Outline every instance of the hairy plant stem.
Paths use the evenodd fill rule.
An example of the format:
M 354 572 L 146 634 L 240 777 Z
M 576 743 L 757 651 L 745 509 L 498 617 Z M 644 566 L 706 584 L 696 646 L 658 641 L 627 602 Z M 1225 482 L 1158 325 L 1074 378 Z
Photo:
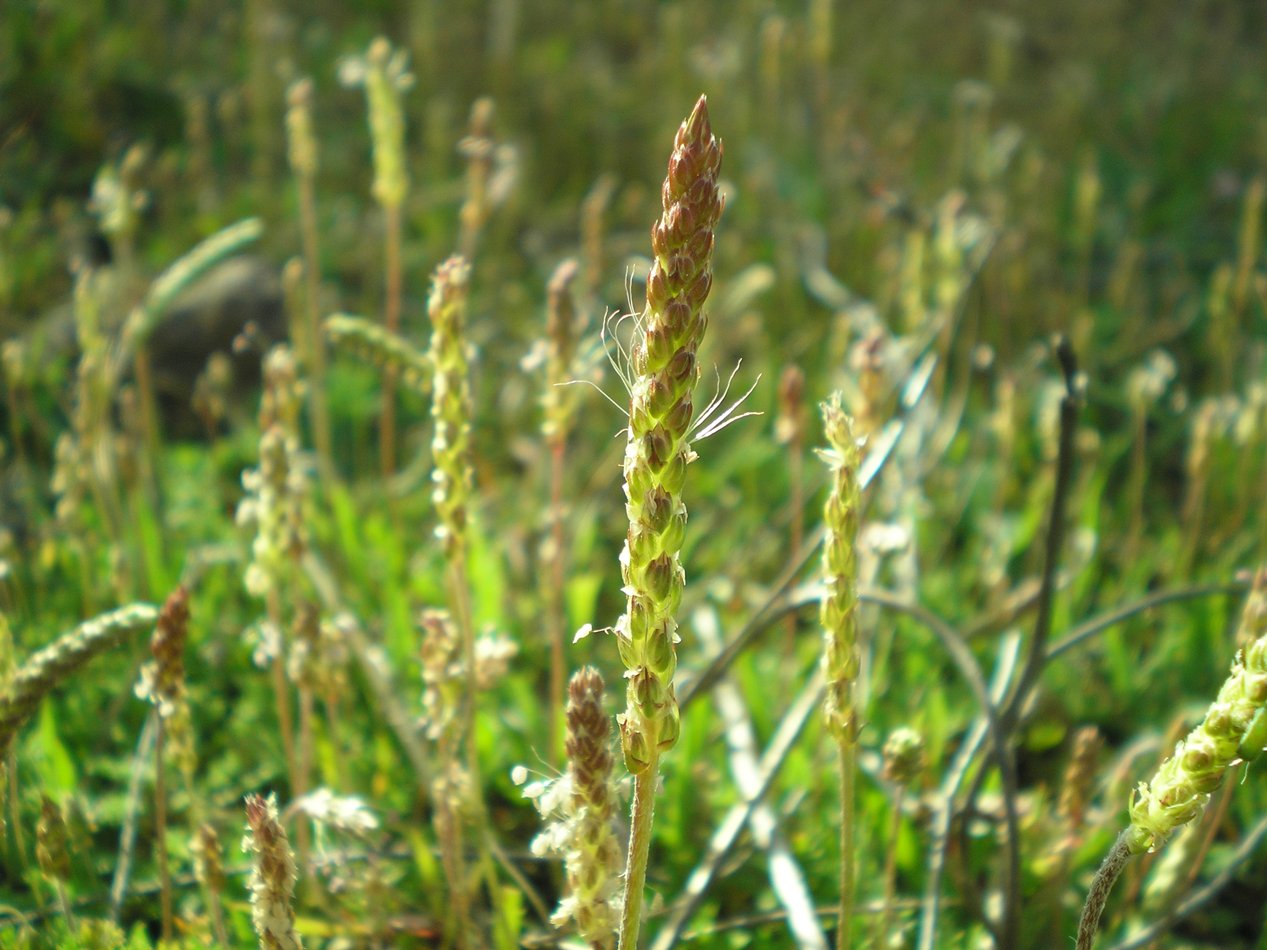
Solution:
M 330 479 L 334 474 L 330 419 L 326 387 L 326 364 L 325 345 L 320 325 L 320 262 L 315 180 L 317 158 L 315 138 L 312 133 L 310 103 L 312 84 L 304 79 L 294 87 L 291 94 L 291 111 L 288 115 L 287 123 L 292 132 L 292 166 L 296 174 L 300 225 L 300 239 L 304 264 L 306 327 L 305 353 L 310 382 L 309 403 L 318 467 L 323 479 Z
M 467 935 L 472 929 L 470 918 L 462 840 L 461 817 L 450 795 L 439 795 L 434 803 L 436 810 L 435 824 L 439 840 L 442 864 L 448 881 L 453 922 L 454 946 L 461 950 L 466 946 Z M 438 751 L 442 762 L 451 761 L 458 753 L 452 746 L 449 739 L 441 736 Z
M 840 815 L 841 820 L 840 837 L 841 852 L 840 865 L 840 895 L 836 945 L 841 950 L 847 950 L 851 947 L 852 933 L 853 900 L 855 888 L 855 807 L 856 743 L 852 739 L 839 743 L 839 765 L 841 786 Z
M 319 269 L 319 251 L 314 189 L 311 179 L 301 178 L 300 190 L 301 241 L 305 262 L 306 306 L 308 322 L 308 349 L 310 380 L 310 404 L 318 465 L 323 477 L 328 478 L 334 474 L 331 426 L 326 387 L 326 359 L 324 338 L 320 330 Z
M 54 882 L 59 904 L 67 926 L 68 932 L 73 933 L 77 930 L 76 920 L 73 914 L 71 905 L 65 885 L 60 879 Z
M 480 775 L 476 739 L 477 719 L 476 715 L 478 695 L 475 671 L 476 656 L 467 573 L 465 563 L 465 550 L 463 545 L 449 564 L 450 601 L 454 618 L 460 634 L 466 675 L 462 730 L 467 747 L 469 777 L 473 787 L 480 788 Z
M 790 502 L 792 509 L 792 519 L 790 527 L 790 549 L 794 552 L 800 551 L 804 543 L 804 470 L 803 447 L 799 436 L 788 447 L 788 476 L 790 484 Z M 785 651 L 790 653 L 795 645 L 797 626 L 797 619 L 794 614 L 789 614 L 785 619 Z
M 307 794 L 310 788 L 314 746 L 313 722 L 314 716 L 314 700 L 311 686 L 302 680 L 298 685 L 299 707 L 299 729 L 296 782 L 293 795 L 297 799 Z M 307 820 L 301 814 L 296 821 L 297 862 L 306 894 L 312 895 L 317 882 L 316 876 L 312 874 L 309 859 L 309 828 Z
M 1096 874 L 1090 887 L 1078 926 L 1076 945 L 1076 950 L 1091 950 L 1101 917 L 1112 889 L 1132 855 L 1128 830 L 1121 833 Z
M 384 205 L 385 221 L 385 272 L 386 290 L 384 318 L 385 327 L 389 333 L 395 334 L 399 332 L 402 293 L 400 252 L 401 232 L 401 212 L 399 204 L 389 203 Z M 395 400 L 398 370 L 390 364 L 384 367 L 380 449 L 380 461 L 384 479 L 390 479 L 395 470 L 396 444 L 396 411 Z
M 271 669 L 279 727 L 287 769 L 287 776 L 293 792 L 298 787 L 299 781 L 293 719 L 290 703 L 283 648 L 280 642 L 271 664 Z M 267 611 L 270 622 L 281 637 L 282 625 L 282 609 L 278 590 L 273 584 L 267 592 Z
M 874 941 L 875 950 L 884 950 L 888 947 L 893 921 L 896 893 L 896 863 L 898 838 L 900 830 L 905 791 L 904 786 L 898 785 L 893 802 L 888 839 L 888 846 L 883 874 L 883 904 Z
M 144 342 L 139 342 L 134 355 L 134 367 L 136 379 L 140 426 L 145 447 L 138 460 L 145 497 L 160 524 L 163 520 L 159 517 L 161 497 L 157 466 L 160 458 L 161 439 L 157 418 L 152 366 L 147 347 Z M 149 591 L 149 595 L 157 595 L 157 591 Z
M 566 434 L 560 433 L 550 440 L 551 460 L 551 492 L 550 496 L 551 532 L 550 578 L 547 587 L 547 621 L 550 632 L 551 653 L 550 692 L 548 723 L 550 742 L 550 762 L 558 768 L 564 760 L 564 735 L 562 727 L 566 673 L 563 591 L 566 580 L 564 554 L 565 535 L 564 530 L 563 498 L 566 451 Z
M 618 945 L 619 950 L 637 950 L 643 899 L 654 815 L 654 800 L 659 770 L 659 754 L 651 754 L 648 766 L 635 776 L 624 900 Z
M 222 904 L 219 895 L 208 889 L 206 900 L 210 915 L 212 932 L 217 942 L 226 947 L 230 945 L 224 917 Z
M 475 640 L 470 599 L 470 592 L 465 559 L 465 545 L 461 544 L 450 563 L 450 600 L 452 611 L 460 633 L 466 672 L 463 730 L 467 756 L 467 780 L 471 789 L 483 789 L 477 742 L 477 699 Z M 487 835 L 481 832 L 476 838 L 481 873 L 487 889 L 490 906 L 496 908 L 498 895 L 496 866 L 494 862 Z M 489 820 L 483 795 L 478 793 L 470 797 L 473 824 L 480 829 L 489 829 Z
M 155 846 L 160 879 L 162 942 L 169 942 L 172 937 L 172 901 L 171 880 L 166 835 L 165 725 L 164 718 L 157 711 L 153 714 L 157 716 L 155 750 L 156 769 L 155 782 Z
M 330 744 L 334 751 L 332 758 L 333 784 L 336 789 L 343 790 L 344 786 L 342 761 L 343 754 L 339 740 L 341 732 L 340 725 L 339 698 L 337 692 L 332 689 L 323 698 L 323 704 L 326 716 L 326 727 Z

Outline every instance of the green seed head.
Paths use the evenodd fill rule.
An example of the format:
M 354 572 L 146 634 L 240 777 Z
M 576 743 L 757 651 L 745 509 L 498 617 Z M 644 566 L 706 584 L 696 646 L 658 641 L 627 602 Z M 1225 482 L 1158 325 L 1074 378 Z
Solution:
M 467 508 L 471 490 L 472 476 L 468 453 L 472 410 L 468 374 L 467 346 L 464 331 L 469 275 L 469 267 L 463 258 L 455 256 L 442 263 L 434 275 L 428 310 L 432 325 L 430 361 L 434 372 L 432 411 L 434 430 L 432 447 L 434 460 L 432 497 L 439 516 L 438 534 L 451 558 L 465 545 Z
M 678 130 L 662 191 L 662 215 L 652 229 L 653 263 L 649 274 L 641 337 L 635 342 L 627 445 L 623 468 L 629 530 L 621 561 L 627 599 L 627 610 L 616 626 L 621 657 L 628 669 L 628 710 L 620 721 L 626 764 L 635 774 L 648 768 L 656 755 L 677 742 L 678 710 L 673 688 L 678 636 L 675 616 L 686 578 L 679 559 L 687 513 L 681 495 L 691 454 L 689 431 L 693 416 L 692 396 L 698 374 L 696 355 L 707 321 L 702 309 L 712 284 L 711 260 L 715 226 L 722 208 L 718 184 L 722 147 L 711 131 L 706 100 L 702 97 Z
M 853 743 L 856 733 L 853 691 L 859 668 L 857 641 L 857 573 L 856 552 L 860 495 L 857 480 L 860 454 L 851 419 L 842 409 L 840 395 L 836 395 L 822 406 L 825 433 L 829 447 L 819 453 L 831 471 L 831 491 L 824 510 L 825 530 L 823 568 L 825 590 L 820 612 L 824 635 L 824 667 L 828 689 L 825 707 L 826 725 L 839 742 Z
M 181 702 L 185 693 L 184 649 L 187 638 L 189 617 L 189 592 L 184 586 L 180 586 L 168 598 L 158 618 L 151 641 L 152 662 L 144 666 L 136 690 L 138 697 L 155 704 L 162 716 L 169 717 Z
M 920 734 L 914 730 L 906 727 L 895 729 L 886 741 L 882 751 L 884 778 L 898 785 L 905 787 L 911 786 L 918 780 L 926 765 L 924 740 Z
M 433 371 L 428 357 L 407 340 L 362 317 L 340 314 L 327 318 L 324 328 L 326 335 L 335 348 L 346 351 L 382 370 L 390 370 L 396 373 L 404 385 L 424 398 L 430 395 Z
M 375 173 L 373 195 L 384 207 L 398 207 L 403 201 L 409 185 L 404 156 L 404 122 L 402 106 L 402 93 L 413 85 L 413 77 L 408 71 L 407 55 L 402 51 L 394 51 L 386 38 L 379 37 L 372 42 L 366 54 L 364 80 L 368 103 Z
M 288 110 L 286 116 L 289 150 L 289 160 L 292 168 L 299 177 L 311 179 L 316 174 L 318 162 L 318 152 L 312 124 L 312 80 L 306 77 L 293 83 L 288 92 Z
M 1149 784 L 1141 784 L 1133 796 L 1129 809 L 1131 822 L 1128 840 L 1133 854 L 1156 849 L 1176 829 L 1200 814 L 1211 792 L 1219 787 L 1228 769 L 1238 760 L 1240 746 L 1265 701 L 1260 666 L 1267 644 L 1262 608 L 1267 592 L 1267 571 L 1259 570 L 1242 616 L 1238 639 L 1247 644 L 1201 724 L 1178 745 L 1174 755 L 1163 764 Z
M 557 267 L 548 285 L 547 324 L 546 386 L 543 398 L 544 418 L 543 433 L 550 440 L 564 438 L 570 426 L 573 403 L 572 388 L 566 385 L 574 362 L 576 346 L 575 334 L 577 321 L 576 302 L 571 288 L 580 267 L 574 259 L 567 259 Z

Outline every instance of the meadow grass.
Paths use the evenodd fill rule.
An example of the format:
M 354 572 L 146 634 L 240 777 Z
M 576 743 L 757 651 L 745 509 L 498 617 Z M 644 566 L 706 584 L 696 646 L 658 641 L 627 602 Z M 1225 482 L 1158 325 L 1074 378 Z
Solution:
M 197 1 L 174 23 L 145 8 L 124 19 L 97 5 L 5 8 L 0 29 L 23 66 L 0 84 L 18 119 L 0 138 L 0 303 L 5 407 L 0 533 L 1 947 L 676 946 L 1256 946 L 1267 920 L 1234 893 L 1263 885 L 1267 798 L 1252 766 L 1267 744 L 1261 636 L 1267 464 L 1263 153 L 1253 9 L 1137 10 L 1122 0 L 930 18 L 923 4 L 756 3 L 420 4 L 360 14 L 319 2 L 303 20 L 272 0 L 252 0 L 239 24 Z M 279 301 L 256 285 L 210 309 L 188 304 L 248 252 L 281 277 Z M 191 335 L 204 319 L 233 327 L 212 354 Z

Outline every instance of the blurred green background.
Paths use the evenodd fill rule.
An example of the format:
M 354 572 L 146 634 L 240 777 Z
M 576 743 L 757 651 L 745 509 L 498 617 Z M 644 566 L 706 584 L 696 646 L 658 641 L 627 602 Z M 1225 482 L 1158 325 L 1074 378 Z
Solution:
M 1226 582 L 1267 554 L 1267 384 L 1260 224 L 1267 157 L 1267 6 L 1253 0 L 1028 2 L 649 0 L 310 3 L 117 0 L 6 0 L 0 6 L 0 335 L 33 351 L 71 293 L 76 261 L 108 266 L 112 253 L 88 204 L 98 171 L 145 145 L 135 269 L 150 278 L 207 235 L 250 214 L 265 222 L 259 253 L 273 273 L 300 250 L 296 192 L 285 154 L 286 88 L 303 75 L 314 81 L 323 312 L 382 312 L 383 217 L 373 199 L 363 91 L 339 83 L 340 63 L 381 34 L 406 51 L 416 82 L 406 97 L 410 189 L 404 211 L 404 331 L 422 346 L 429 274 L 455 248 L 468 164 L 460 148 L 474 102 L 492 97 L 495 204 L 475 254 L 471 332 L 476 359 L 477 620 L 518 637 L 525 662 L 489 701 L 506 732 L 483 735 L 488 797 L 501 835 L 523 848 L 537 826 L 506 775 L 542 750 L 539 536 L 545 503 L 537 376 L 523 363 L 542 337 L 546 281 L 562 258 L 579 255 L 591 350 L 604 313 L 636 308 L 672 132 L 702 91 L 725 149 L 724 193 L 704 365 L 760 382 L 747 407 L 764 412 L 705 443 L 691 477 L 688 606 L 717 609 L 727 632 L 747 618 L 790 558 L 793 524 L 818 522 L 817 414 L 807 416 L 804 493 L 795 495 L 788 446 L 775 440 L 778 377 L 788 363 L 805 370 L 807 406 L 843 387 L 853 410 L 888 415 L 921 352 L 939 356 L 929 390 L 935 416 L 874 502 L 872 517 L 910 530 L 910 556 L 884 562 L 875 580 L 965 626 L 988 673 L 1003 634 L 1029 628 L 1008 611 L 1033 588 L 1051 485 L 1056 372 L 1046 346 L 1053 332 L 1070 336 L 1087 382 L 1055 633 L 1146 593 L 1202 580 Z M 1126 787 L 1147 774 L 1160 736 L 1211 697 L 1227 671 L 1238 599 L 1219 595 L 1137 618 L 1052 666 L 1021 743 L 1028 839 L 1026 946 L 1049 946 L 1070 933 L 1079 887 L 1123 815 Z M 204 443 L 169 424 L 163 507 L 129 526 L 149 571 L 120 586 L 104 547 L 76 557 L 46 513 L 54 441 L 68 426 L 73 351 L 55 348 L 19 381 L 7 369 L 7 468 L 4 596 L 23 652 L 121 595 L 160 599 L 197 550 L 242 543 L 229 519 L 256 446 L 254 389 L 238 392 L 238 422 Z M 410 605 L 439 598 L 441 565 L 429 538 L 425 491 L 389 512 L 375 478 L 376 374 L 338 360 L 330 384 L 340 485 L 314 517 L 314 537 L 351 589 L 349 605 L 387 645 L 403 697 L 416 697 Z M 131 700 L 128 661 L 115 657 L 95 681 L 61 700 L 22 747 L 33 781 L 92 805 L 78 890 L 92 896 L 109 865 L 141 709 Z M 245 791 L 281 781 L 275 759 L 246 752 L 271 714 L 238 636 L 256 617 L 231 560 L 207 569 L 194 614 L 204 622 L 195 695 L 207 793 L 228 817 Z M 619 614 L 618 409 L 584 395 L 572 455 L 570 621 L 603 625 Z M 925 731 L 938 776 L 976 710 L 919 625 L 875 614 L 867 748 L 874 752 L 894 725 L 913 722 Z M 653 886 L 676 894 L 699 851 L 698 835 L 735 796 L 703 702 L 668 765 Z M 1062 871 L 1052 872 L 1046 825 L 1077 724 L 1097 725 L 1115 757 L 1096 788 L 1105 809 Z M 818 895 L 832 895 L 836 857 L 820 828 L 835 808 L 823 745 L 814 738 L 790 760 L 775 796 L 804 817 L 790 832 Z M 813 610 L 804 610 L 795 642 L 771 636 L 736 669 L 759 733 L 768 736 L 818 650 Z M 356 786 L 406 829 L 416 804 L 399 754 L 368 700 L 348 715 L 365 740 L 348 761 Z M 1262 910 L 1230 897 L 1184 931 L 1190 946 L 1255 946 Z M 709 900 L 708 920 L 770 907 L 759 873 L 745 865 Z M 907 829 L 899 855 L 902 894 L 923 887 L 924 841 Z M 403 460 L 425 449 L 427 406 L 402 399 Z M 620 679 L 610 642 L 593 636 L 568 657 L 601 664 L 613 693 Z M 1243 825 L 1267 804 L 1267 789 L 1238 787 L 1231 815 Z M 863 392 L 864 342 L 879 332 L 880 397 Z M 1241 881 L 1251 895 L 1267 887 L 1267 863 L 1257 859 Z M 877 830 L 862 858 L 874 881 L 886 849 Z M 871 788 L 861 809 L 881 828 L 888 799 Z M 16 870 L 6 881 L 5 903 L 31 907 Z M 419 883 L 404 870 L 390 885 L 404 907 Z M 994 853 L 982 842 L 963 864 L 986 875 Z M 973 936 L 971 908 L 950 902 L 964 942 Z M 687 675 L 707 653 L 694 641 L 682 647 Z M 1236 842 L 1228 823 L 1214 850 L 1216 864 Z

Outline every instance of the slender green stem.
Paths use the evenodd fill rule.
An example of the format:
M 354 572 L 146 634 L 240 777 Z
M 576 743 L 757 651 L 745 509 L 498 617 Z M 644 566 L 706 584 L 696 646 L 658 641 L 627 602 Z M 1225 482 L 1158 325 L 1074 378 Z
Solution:
M 1131 856 L 1128 833 L 1124 831 L 1118 838 L 1094 877 L 1088 893 L 1077 931 L 1076 950 L 1092 950 L 1100 919 L 1112 889 Z
M 307 347 L 311 380 L 310 405 L 318 466 L 324 479 L 334 475 L 329 409 L 327 399 L 325 342 L 320 327 L 319 304 L 319 252 L 314 183 L 310 175 L 299 175 L 300 238 L 303 251 L 307 321 Z
M 635 776 L 629 844 L 627 857 L 625 890 L 618 946 L 619 950 L 636 950 L 639 932 L 654 813 L 654 798 L 659 769 L 659 755 L 652 753 L 648 767 Z
M 896 893 L 896 861 L 898 838 L 900 831 L 904 794 L 904 788 L 899 785 L 895 794 L 889 828 L 888 845 L 883 878 L 884 895 L 880 919 L 874 942 L 875 950 L 883 950 L 887 947 L 892 927 Z
M 342 765 L 343 753 L 339 738 L 342 731 L 339 727 L 340 720 L 338 695 L 334 690 L 330 690 L 324 698 L 323 703 L 326 715 L 326 728 L 328 735 L 328 740 L 335 753 L 331 756 L 332 776 L 332 785 L 339 790 L 344 790 L 343 771 Z
M 566 438 L 561 434 L 551 440 L 551 488 L 550 509 L 551 525 L 550 576 L 547 586 L 548 621 L 551 641 L 551 661 L 548 723 L 550 739 L 550 761 L 557 767 L 564 761 L 564 736 L 561 724 L 563 710 L 566 673 L 565 652 L 565 624 L 563 604 L 563 590 L 565 582 L 563 498 Z
M 299 729 L 296 783 L 294 790 L 294 798 L 300 798 L 309 791 L 314 753 L 314 699 L 312 689 L 308 683 L 301 681 L 298 686 L 299 704 Z M 301 818 L 296 824 L 296 842 L 297 860 L 305 890 L 311 895 L 313 886 L 317 880 L 316 875 L 312 874 L 309 859 L 310 846 L 308 822 Z
M 481 788 L 477 744 L 477 708 L 478 694 L 476 682 L 476 658 L 474 636 L 466 568 L 464 548 L 460 547 L 450 563 L 450 602 L 461 640 L 466 673 L 463 724 L 463 731 L 467 747 L 469 779 L 473 788 Z
M 77 926 L 67 891 L 63 881 L 57 879 L 55 886 L 59 901 L 60 906 L 66 922 L 68 932 L 73 933 L 77 930 Z
M 476 680 L 476 664 L 475 641 L 464 545 L 459 545 L 450 563 L 451 605 L 461 636 L 467 673 L 463 725 L 467 756 L 467 779 L 470 787 L 476 789 L 483 788 L 477 741 L 477 713 L 478 690 Z M 476 839 L 480 866 L 490 902 L 495 908 L 498 900 L 497 873 L 486 835 L 480 833 Z M 486 829 L 490 827 L 485 801 L 481 795 L 473 795 L 469 803 L 475 825 Z
M 452 913 L 452 926 L 453 945 L 460 950 L 467 945 L 468 932 L 472 929 L 469 912 L 469 899 L 467 894 L 465 865 L 463 859 L 461 820 L 450 794 L 446 793 L 438 796 L 435 802 L 435 823 L 440 845 L 442 865 L 449 882 L 450 909 Z M 439 750 L 442 762 L 451 760 L 456 753 L 449 738 L 441 737 Z
M 855 806 L 856 745 L 852 740 L 839 743 L 839 763 L 841 787 L 840 809 L 841 813 L 840 843 L 841 847 L 839 915 L 836 944 L 839 950 L 848 950 L 852 942 L 852 921 L 855 884 Z
M 134 357 L 134 367 L 136 379 L 138 413 L 145 450 L 140 460 L 145 496 L 152 509 L 157 522 L 162 525 L 160 478 L 158 467 L 161 456 L 161 440 L 157 415 L 152 366 L 147 346 L 142 342 L 137 347 Z M 162 543 L 161 531 L 158 542 Z
M 211 919 L 212 931 L 217 942 L 226 947 L 230 946 L 222 906 L 219 895 L 207 887 L 206 899 Z
M 385 265 L 386 293 L 384 317 L 385 328 L 394 335 L 399 332 L 402 293 L 400 249 L 401 235 L 401 214 L 399 204 L 384 204 L 386 224 L 385 247 Z M 393 475 L 395 468 L 396 417 L 395 396 L 397 385 L 397 369 L 389 364 L 384 369 L 382 419 L 381 423 L 380 456 L 383 477 L 387 479 Z
M 792 514 L 790 529 L 790 548 L 792 552 L 799 552 L 804 544 L 804 465 L 802 437 L 799 432 L 789 441 L 787 452 L 788 456 L 788 473 Z M 795 646 L 797 627 L 797 617 L 790 612 L 785 619 L 785 651 L 791 653 Z
M 156 765 L 155 790 L 155 840 L 157 862 L 159 867 L 162 923 L 162 940 L 165 944 L 172 939 L 172 904 L 171 881 L 166 836 L 166 790 L 164 753 L 165 723 L 161 714 L 154 713 L 158 716 L 155 747 Z
M 288 778 L 293 793 L 299 783 L 293 720 L 290 703 L 285 667 L 284 652 L 280 642 L 272 661 L 272 677 L 276 703 L 279 727 L 284 752 Z M 282 610 L 279 596 L 275 585 L 270 587 L 267 596 L 267 613 L 270 621 L 281 636 L 282 624 Z

